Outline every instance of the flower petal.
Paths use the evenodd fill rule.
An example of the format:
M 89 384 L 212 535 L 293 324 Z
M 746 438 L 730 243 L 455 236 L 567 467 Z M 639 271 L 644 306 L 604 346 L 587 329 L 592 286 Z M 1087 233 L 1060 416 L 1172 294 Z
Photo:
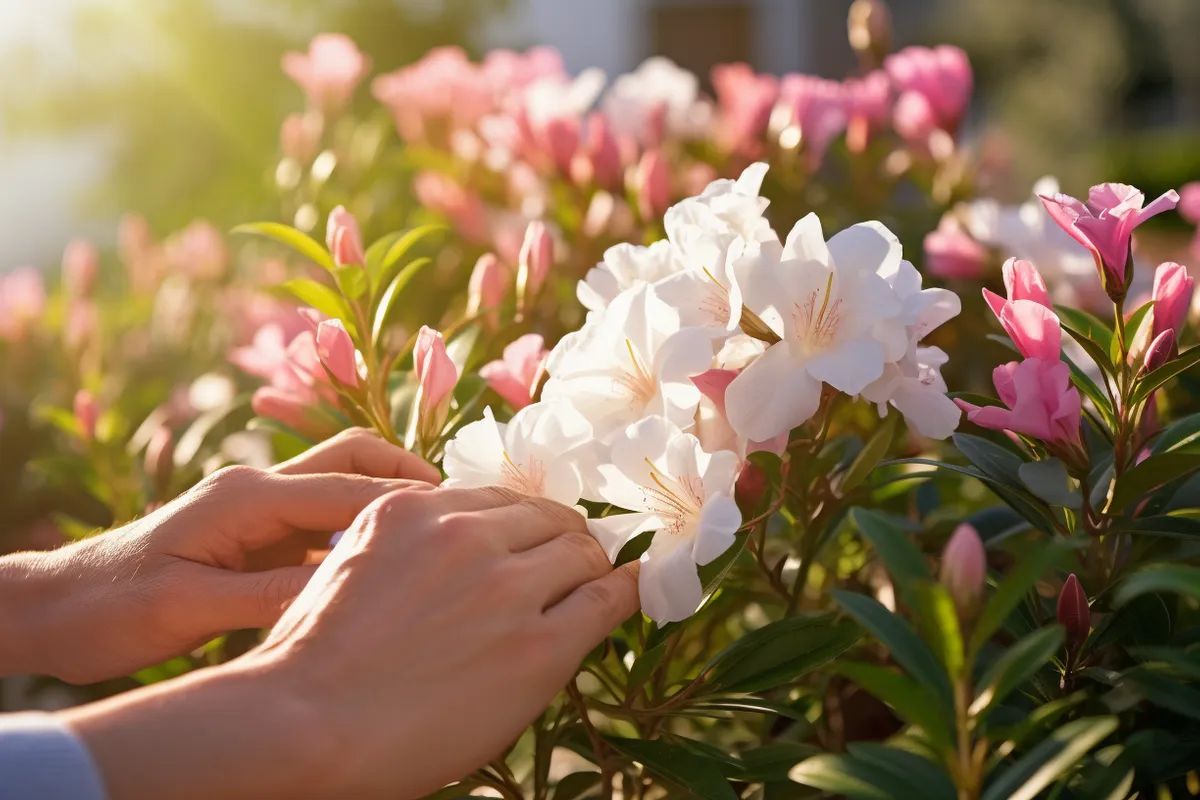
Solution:
M 659 625 L 682 620 L 692 615 L 703 600 L 703 590 L 690 547 L 672 546 L 669 534 L 658 533 L 648 552 L 643 555 L 639 583 L 639 590 L 643 612 Z
M 728 550 L 735 543 L 735 535 L 742 522 L 742 517 L 735 501 L 727 495 L 718 495 L 707 501 L 702 508 L 694 543 L 692 555 L 696 564 L 706 565 Z
M 821 384 L 810 376 L 801 363 L 791 357 L 788 343 L 782 342 L 771 347 L 759 358 L 748 366 L 729 386 L 726 392 L 726 408 L 730 424 L 739 435 L 750 440 L 764 441 L 791 430 L 811 418 L 820 406 Z
M 661 521 L 656 515 L 646 512 L 636 512 L 624 514 L 613 514 L 603 518 L 586 520 L 588 531 L 602 547 L 611 562 L 615 562 L 623 546 L 641 533 L 661 527 Z

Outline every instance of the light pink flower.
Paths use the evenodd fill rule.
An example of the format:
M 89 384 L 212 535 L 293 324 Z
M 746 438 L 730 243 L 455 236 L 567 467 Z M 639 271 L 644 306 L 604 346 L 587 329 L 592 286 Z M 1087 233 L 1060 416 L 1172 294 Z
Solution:
M 853 78 L 843 81 L 843 95 L 847 119 L 847 147 L 851 153 L 861 153 L 866 149 L 873 134 L 886 127 L 893 117 L 893 104 L 891 80 L 885 71 L 876 69 L 860 79 Z
M 717 449 L 731 449 L 743 457 L 757 451 L 766 451 L 781 454 L 788 444 L 788 433 L 784 433 L 765 441 L 750 441 L 740 440 L 728 420 L 726 408 L 726 394 L 729 386 L 742 370 L 738 369 L 714 369 L 692 376 L 690 380 L 711 404 L 716 416 L 715 420 L 703 418 L 703 403 L 697 415 L 697 436 L 706 450 L 713 452 Z M 716 443 L 720 447 L 710 448 L 709 442 Z
M 66 246 L 62 264 L 62 275 L 63 283 L 69 293 L 75 297 L 87 297 L 93 293 L 99 272 L 99 254 L 92 243 L 83 239 L 74 239 Z
M 89 390 L 81 389 L 75 395 L 73 404 L 74 416 L 79 428 L 82 437 L 87 441 L 92 441 L 95 437 L 95 429 L 99 414 L 99 408 L 96 398 Z
M 939 579 L 954 602 L 961 619 L 970 619 L 978 609 L 982 599 L 985 585 L 987 565 L 984 546 L 977 532 L 971 525 L 964 523 L 959 526 L 949 540 L 942 554 Z
M 169 237 L 165 244 L 166 259 L 171 268 L 199 281 L 218 281 L 225 275 L 229 262 L 229 257 L 222 234 L 207 220 L 195 220 L 181 231 Z
M 993 406 L 978 407 L 958 398 L 954 401 L 967 413 L 969 421 L 986 428 L 1023 434 L 1049 443 L 1077 449 L 1080 445 L 1081 401 L 1078 391 L 1071 385 L 1069 367 L 1064 361 L 1028 358 L 1021 362 L 1011 362 L 997 367 L 992 374 L 998 395 L 1007 408 Z
M 78 351 L 95 338 L 99 325 L 99 313 L 96 303 L 89 298 L 78 298 L 70 303 L 63 331 L 63 340 L 69 350 Z
M 306 163 L 315 155 L 323 133 L 324 121 L 318 112 L 288 114 L 280 128 L 280 147 L 284 156 Z
M 906 92 L 901 94 L 894 105 L 893 116 L 893 124 L 896 131 L 905 141 L 924 147 L 928 146 L 930 138 L 935 131 L 939 130 L 938 121 L 931 103 L 926 96 L 917 92 Z
M 781 133 L 793 127 L 800 133 L 799 144 L 803 151 L 806 168 L 814 172 L 820 165 L 829 146 L 835 138 L 845 130 L 848 118 L 843 83 L 810 75 L 790 74 L 783 77 L 779 85 L 779 96 L 772 114 L 772 133 Z
M 1170 329 L 1166 329 L 1155 335 L 1146 351 L 1143 364 L 1143 372 L 1150 372 L 1164 365 L 1174 356 L 1177 351 L 1176 333 Z
M 1130 242 L 1134 229 L 1151 217 L 1175 207 L 1180 197 L 1171 189 L 1143 208 L 1145 198 L 1141 191 L 1132 186 L 1115 183 L 1104 183 L 1092 187 L 1086 204 L 1062 193 L 1051 196 L 1039 196 L 1048 213 L 1073 238 L 1092 252 L 1105 283 L 1105 288 L 1112 299 L 1123 298 L 1125 293 L 1126 269 L 1130 248 Z
M 414 350 L 414 371 L 418 386 L 418 408 L 419 430 L 422 439 L 427 440 L 440 434 L 447 418 L 453 390 L 458 380 L 458 369 L 448 355 L 442 333 L 423 325 L 418 334 Z
M 645 221 L 660 219 L 670 203 L 670 176 L 667 163 L 660 151 L 652 150 L 645 152 L 634 170 L 632 188 L 637 201 L 639 213 Z
M 507 401 L 514 410 L 518 410 L 530 404 L 545 369 L 545 362 L 550 352 L 544 347 L 543 337 L 537 334 L 527 334 L 511 342 L 503 351 L 503 358 L 484 365 L 479 372 L 493 390 Z
M 720 112 L 718 142 L 725 151 L 748 157 L 755 157 L 762 150 L 762 137 L 766 130 L 771 112 L 779 93 L 778 81 L 774 76 L 757 73 L 745 63 L 716 64 L 712 69 L 711 77 Z
M 1153 321 L 1152 330 L 1152 337 L 1156 337 L 1165 331 L 1172 331 L 1176 340 L 1187 317 L 1192 298 L 1194 282 L 1183 265 L 1172 262 L 1165 262 L 1157 268 L 1154 278 L 1152 296 L 1155 303 L 1150 312 Z
M 602 113 L 594 112 L 587 117 L 583 142 L 571 161 L 570 175 L 573 181 L 584 186 L 593 185 L 612 190 L 619 186 L 622 172 L 621 150 L 606 118 Z
M 301 434 L 317 440 L 323 439 L 335 432 L 335 428 L 331 420 L 324 416 L 301 397 L 271 386 L 265 386 L 256 390 L 251 399 L 251 409 L 259 416 L 276 420 L 292 428 Z
M 943 45 L 933 48 L 909 47 L 888 56 L 884 62 L 884 67 L 899 95 L 896 109 L 898 122 L 901 116 L 912 114 L 917 104 L 917 95 L 925 101 L 921 106 L 934 126 L 951 134 L 955 133 L 969 103 L 973 86 L 972 70 L 966 53 L 958 47 Z M 897 123 L 898 132 L 904 135 Z
M 356 265 L 365 265 L 365 256 L 361 235 L 356 217 L 340 205 L 333 209 L 329 216 L 326 229 L 326 240 L 328 248 L 337 266 Z
M 937 230 L 930 233 L 924 238 L 925 267 L 929 274 L 948 280 L 976 280 L 982 277 L 987 257 L 987 250 L 964 231 L 955 223 L 944 218 Z
M 351 388 L 357 387 L 359 378 L 354 344 L 341 320 L 332 319 L 323 321 L 319 324 L 316 336 L 316 344 L 317 354 L 322 364 L 339 383 Z
M 431 49 L 419 62 L 375 78 L 371 88 L 375 97 L 392 111 L 398 132 L 405 141 L 411 143 L 447 145 L 451 130 L 469 127 L 495 110 L 501 87 L 489 82 L 480 66 L 471 63 L 463 48 L 451 46 Z
M 42 317 L 45 311 L 46 299 L 44 280 L 41 272 L 32 267 L 20 267 L 5 275 L 0 275 L 0 338 L 9 341 L 22 341 L 31 329 Z
M 1060 360 L 1062 336 L 1061 324 L 1051 306 L 1045 285 L 1037 271 L 1029 261 L 1010 259 L 1004 264 L 1004 279 L 1009 299 L 1002 298 L 985 288 L 982 295 L 1023 357 L 1049 360 Z
M 494 253 L 486 253 L 478 259 L 469 279 L 467 315 L 474 315 L 487 311 L 486 320 L 489 327 L 494 328 L 498 325 L 498 317 L 496 311 L 501 307 L 510 282 L 509 271 L 500 261 Z
M 322 33 L 312 39 L 307 53 L 289 52 L 284 55 L 282 61 L 282 69 L 305 93 L 311 106 L 321 110 L 337 110 L 346 105 L 358 84 L 370 70 L 370 61 L 356 46 L 350 38 L 342 34 Z
M 536 293 L 548 275 L 553 265 L 554 257 L 553 241 L 545 224 L 540 220 L 533 220 L 527 227 L 518 260 L 520 274 L 523 278 L 523 290 L 528 295 Z
M 447 176 L 437 172 L 428 171 L 417 174 L 413 185 L 414 193 L 421 204 L 446 216 L 462 237 L 473 244 L 481 245 L 489 242 L 489 231 L 485 208 L 479 197 Z
M 1181 217 L 1194 224 L 1200 224 L 1200 180 L 1187 183 L 1179 189 L 1179 199 L 1177 209 Z
M 1023 259 L 1009 258 L 1002 267 L 1002 274 L 1009 301 L 1022 300 L 1029 300 L 1052 310 L 1053 306 L 1045 283 L 1035 266 L 1030 262 Z

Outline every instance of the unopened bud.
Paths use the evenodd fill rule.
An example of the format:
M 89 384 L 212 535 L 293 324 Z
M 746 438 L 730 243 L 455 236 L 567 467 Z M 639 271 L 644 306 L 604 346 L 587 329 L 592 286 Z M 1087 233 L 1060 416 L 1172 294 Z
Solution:
M 328 248 L 337 266 L 343 266 L 351 264 L 364 265 L 365 257 L 360 230 L 356 218 L 340 204 L 329 215 L 326 231 L 326 239 Z
M 443 336 L 439 331 L 423 326 L 419 332 L 414 349 L 414 373 L 419 388 L 415 406 L 417 423 L 416 434 L 424 444 L 431 441 L 440 435 L 447 419 L 453 391 L 458 381 L 458 369 L 448 354 Z
M 1067 653 L 1074 653 L 1085 641 L 1090 631 L 1090 612 L 1087 596 L 1074 573 L 1070 574 L 1064 583 L 1057 600 L 1056 615 L 1058 623 L 1065 629 Z
M 1167 329 L 1159 333 L 1153 340 L 1147 349 L 1142 369 L 1140 374 L 1146 374 L 1164 365 L 1173 358 L 1177 351 L 1176 338 L 1173 330 Z
M 633 178 L 633 186 L 639 213 L 644 220 L 655 220 L 662 216 L 670 203 L 670 177 L 666 160 L 658 150 L 652 150 L 645 153 L 635 168 Z
M 317 354 L 322 364 L 337 381 L 350 388 L 357 387 L 359 380 L 355 346 L 341 320 L 333 319 L 323 321 L 319 324 L 316 339 Z
M 962 524 L 956 530 L 943 551 L 940 575 L 940 579 L 956 606 L 960 619 L 965 622 L 973 619 L 979 608 L 983 595 L 986 576 L 986 553 L 976 530 L 970 524 Z
M 75 396 L 73 406 L 75 419 L 83 439 L 90 442 L 95 439 L 95 432 L 99 411 L 98 403 L 94 395 L 88 390 L 80 389 Z
M 486 312 L 487 327 L 494 328 L 499 324 L 496 310 L 502 305 L 508 284 L 507 270 L 494 253 L 485 253 L 477 261 L 469 280 L 467 314 L 473 316 Z
M 517 282 L 517 289 L 520 301 L 535 294 L 548 275 L 553 263 L 553 242 L 545 223 L 539 220 L 531 221 L 527 229 L 519 256 L 519 268 Z

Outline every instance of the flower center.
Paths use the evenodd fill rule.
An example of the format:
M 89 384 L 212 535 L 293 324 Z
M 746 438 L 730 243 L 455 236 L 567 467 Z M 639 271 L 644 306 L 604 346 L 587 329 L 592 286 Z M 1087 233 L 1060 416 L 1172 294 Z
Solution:
M 702 270 L 711 281 L 700 303 L 700 310 L 710 315 L 715 323 L 724 326 L 729 320 L 731 309 L 728 290 L 706 267 Z
M 504 451 L 504 461 L 501 465 L 501 484 L 505 487 L 529 496 L 542 496 L 544 491 L 545 477 L 545 470 L 543 464 L 536 459 L 530 457 L 528 465 L 519 465 L 512 461 L 508 453 Z
M 699 477 L 684 477 L 680 479 L 673 479 L 660 474 L 649 459 L 644 459 L 650 467 L 650 477 L 653 485 L 642 486 L 647 506 L 667 524 L 664 530 L 675 535 L 684 534 L 698 519 L 703 505 L 702 482 Z
M 630 340 L 625 340 L 628 352 L 631 368 L 624 368 L 619 371 L 616 381 L 620 387 L 630 394 L 630 408 L 635 409 L 639 406 L 645 406 L 654 395 L 656 390 L 656 383 L 637 355 Z
M 828 346 L 834 339 L 842 318 L 842 299 L 831 300 L 833 273 L 831 272 L 823 290 L 818 289 L 810 292 L 803 302 L 795 304 L 794 317 L 796 336 L 800 343 L 808 350 L 820 350 Z

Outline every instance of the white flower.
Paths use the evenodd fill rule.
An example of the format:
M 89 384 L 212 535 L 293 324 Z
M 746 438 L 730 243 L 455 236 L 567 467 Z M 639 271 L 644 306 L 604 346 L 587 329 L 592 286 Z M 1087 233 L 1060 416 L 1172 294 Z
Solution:
M 826 244 L 817 217 L 810 213 L 794 227 L 781 251 L 764 243 L 760 256 L 746 263 L 747 274 L 738 276 L 747 304 L 780 339 L 730 383 L 726 398 L 729 421 L 738 434 L 750 440 L 766 441 L 807 421 L 819 408 L 823 382 L 853 397 L 881 376 L 886 363 L 900 359 L 909 347 L 901 314 L 902 308 L 895 292 L 882 276 L 896 270 L 901 259 L 901 243 L 878 222 L 860 223 L 840 232 Z
M 591 314 L 583 329 L 561 340 L 546 362 L 550 377 L 543 389 L 544 400 L 566 399 L 590 422 L 599 440 L 649 415 L 661 414 L 679 427 L 689 426 L 701 394 L 689 378 L 708 369 L 713 355 L 713 342 L 705 330 L 681 327 L 678 312 L 658 298 L 651 286 L 645 284 L 621 293 L 602 311 Z
M 909 333 L 909 352 L 929 333 L 961 312 L 961 299 L 952 291 L 941 288 L 922 289 L 922 274 L 906 259 L 881 269 L 880 274 L 894 291 L 901 305 L 900 319 Z
M 547 498 L 569 506 L 575 505 L 584 493 L 585 474 L 592 468 L 592 430 L 586 419 L 567 403 L 543 402 L 530 405 L 517 412 L 508 424 L 496 422 L 490 407 L 484 410 L 482 419 L 464 426 L 446 446 L 443 466 L 448 476 L 443 485 L 447 487 L 472 488 L 487 486 L 503 486 L 527 495 Z
M 589 271 L 585 277 L 577 286 L 577 296 L 583 306 L 591 311 L 601 311 L 621 292 L 648 283 L 654 283 L 683 269 L 678 253 L 668 240 L 660 240 L 647 247 L 623 243 L 612 246 L 606 250 L 603 261 Z
M 886 416 L 889 403 L 902 413 L 910 427 L 923 436 L 934 439 L 945 439 L 953 433 L 960 421 L 961 411 L 946 394 L 947 387 L 940 373 L 940 367 L 948 361 L 948 357 L 941 349 L 934 347 L 916 348 L 898 362 L 886 365 L 882 377 L 864 389 L 862 394 L 865 399 L 877 404 L 880 417 Z
M 553 119 L 580 117 L 591 108 L 603 89 L 606 79 L 604 72 L 596 67 L 583 71 L 572 79 L 565 76 L 550 76 L 539 79 L 529 84 L 521 95 L 519 101 L 527 114 L 531 124 L 538 127 Z
M 737 180 L 719 179 L 712 182 L 696 197 L 686 199 L 668 209 L 664 217 L 664 226 L 671 238 L 671 233 L 689 224 L 711 226 L 710 217 L 697 218 L 697 209 L 704 209 L 717 219 L 724 229 L 713 231 L 719 233 L 728 231 L 742 237 L 748 243 L 778 239 L 763 215 L 770 201 L 758 195 L 769 165 L 763 162 L 756 162 L 745 168 Z
M 611 445 L 611 463 L 601 465 L 598 492 L 606 502 L 631 512 L 589 521 L 589 528 L 614 561 L 624 543 L 643 531 L 656 531 L 649 549 L 643 555 L 639 586 L 642 610 L 660 625 L 685 618 L 694 613 L 704 596 L 696 567 L 710 563 L 732 546 L 742 517 L 731 495 L 739 466 L 737 455 L 728 451 L 705 453 L 698 440 L 659 416 L 651 416 L 621 431 Z
M 633 137 L 645 144 L 656 144 L 665 134 L 684 139 L 698 138 L 706 131 L 713 113 L 712 104 L 700 96 L 699 79 L 691 72 L 681 68 L 665 56 L 653 56 L 644 61 L 636 70 L 617 78 L 603 100 L 601 105 L 615 132 Z

